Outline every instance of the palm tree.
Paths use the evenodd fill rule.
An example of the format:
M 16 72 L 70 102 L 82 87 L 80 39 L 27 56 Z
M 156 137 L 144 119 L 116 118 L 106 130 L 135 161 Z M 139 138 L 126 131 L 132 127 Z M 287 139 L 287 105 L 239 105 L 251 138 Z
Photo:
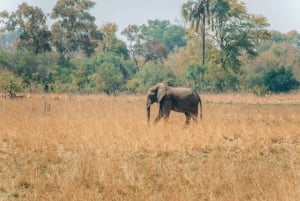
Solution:
M 181 12 L 183 19 L 187 22 L 191 23 L 191 28 L 196 30 L 194 31 L 199 32 L 199 28 L 201 23 L 201 29 L 200 31 L 202 35 L 202 63 L 204 66 L 205 62 L 205 42 L 206 24 L 206 20 L 209 24 L 210 22 L 210 0 L 197 0 L 195 1 L 191 0 L 182 5 Z

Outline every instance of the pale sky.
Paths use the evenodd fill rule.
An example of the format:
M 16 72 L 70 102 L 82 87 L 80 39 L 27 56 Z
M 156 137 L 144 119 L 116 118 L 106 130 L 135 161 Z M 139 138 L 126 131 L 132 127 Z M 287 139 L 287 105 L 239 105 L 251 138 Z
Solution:
M 173 23 L 182 21 L 180 14 L 180 6 L 184 3 L 188 0 L 111 0 L 96 0 L 96 5 L 91 12 L 96 18 L 96 22 L 99 27 L 108 22 L 115 22 L 119 27 L 120 32 L 130 24 L 135 24 L 139 25 L 147 23 L 147 21 L 156 19 L 163 20 L 169 20 Z M 240 0 L 245 2 L 249 13 L 262 15 L 266 17 L 270 25 L 270 28 L 285 33 L 292 30 L 296 30 L 300 33 L 300 0 L 287 0 L 283 1 L 277 0 Z M 39 7 L 43 9 L 45 13 L 50 13 L 57 0 L 0 0 L 0 11 L 6 10 L 10 12 L 16 10 L 18 5 L 25 1 L 30 5 Z

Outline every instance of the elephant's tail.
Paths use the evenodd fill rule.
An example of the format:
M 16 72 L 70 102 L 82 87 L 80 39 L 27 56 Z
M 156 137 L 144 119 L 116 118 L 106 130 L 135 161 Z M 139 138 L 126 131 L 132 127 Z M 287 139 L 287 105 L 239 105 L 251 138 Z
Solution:
M 200 118 L 202 121 L 202 102 L 200 97 L 199 96 L 199 101 L 200 105 L 199 103 L 200 109 Z

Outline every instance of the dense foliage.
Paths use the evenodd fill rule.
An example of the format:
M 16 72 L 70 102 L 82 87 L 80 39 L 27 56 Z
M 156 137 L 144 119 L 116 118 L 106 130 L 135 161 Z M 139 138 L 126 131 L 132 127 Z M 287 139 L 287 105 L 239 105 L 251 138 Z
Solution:
M 267 87 L 267 89 L 273 92 L 284 92 L 289 91 L 297 87 L 298 86 L 298 82 L 297 81 L 293 76 L 292 72 L 290 69 L 286 69 L 283 67 L 282 67 L 278 69 L 272 69 L 264 75 L 264 78 L 263 78 L 265 86 Z
M 262 16 L 248 14 L 244 4 L 236 0 L 200 0 L 183 3 L 181 13 L 184 20 L 191 26 L 175 25 L 166 20 L 151 20 L 140 26 L 131 24 L 118 35 L 118 26 L 114 22 L 103 24 L 100 28 L 95 25 L 95 17 L 90 14 L 89 10 L 95 5 L 95 1 L 87 0 L 72 1 L 68 0 L 58 0 L 50 16 L 53 22 L 50 29 L 46 22 L 48 17 L 41 9 L 22 3 L 15 12 L 9 13 L 3 10 L 0 14 L 0 90 L 7 92 L 27 91 L 32 92 L 68 92 L 117 94 L 122 93 L 145 93 L 148 87 L 158 82 L 166 82 L 170 85 L 177 85 L 190 86 L 201 92 L 223 92 L 230 91 L 253 92 L 259 94 L 264 94 L 270 92 L 286 92 L 299 88 L 300 76 L 300 35 L 296 30 L 284 34 L 277 31 L 268 31 L 266 19 Z

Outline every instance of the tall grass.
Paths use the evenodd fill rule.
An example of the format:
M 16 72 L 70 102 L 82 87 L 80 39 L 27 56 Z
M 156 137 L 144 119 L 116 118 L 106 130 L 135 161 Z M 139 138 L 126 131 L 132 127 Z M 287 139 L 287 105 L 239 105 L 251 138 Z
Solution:
M 192 200 L 230 201 L 237 200 L 277 200 L 283 201 L 300 200 L 300 94 L 270 96 L 262 98 L 250 95 L 203 95 L 203 120 L 184 129 L 185 118 L 183 114 L 172 112 L 168 126 L 162 121 L 155 126 L 146 123 L 145 96 L 120 96 L 116 97 L 92 96 L 34 95 L 27 99 L 14 100 L 0 99 L 0 200 L 59 200 L 63 201 L 76 200 Z M 151 109 L 151 118 L 153 122 L 158 109 L 156 104 Z M 44 110 L 45 103 L 52 105 L 49 111 Z

